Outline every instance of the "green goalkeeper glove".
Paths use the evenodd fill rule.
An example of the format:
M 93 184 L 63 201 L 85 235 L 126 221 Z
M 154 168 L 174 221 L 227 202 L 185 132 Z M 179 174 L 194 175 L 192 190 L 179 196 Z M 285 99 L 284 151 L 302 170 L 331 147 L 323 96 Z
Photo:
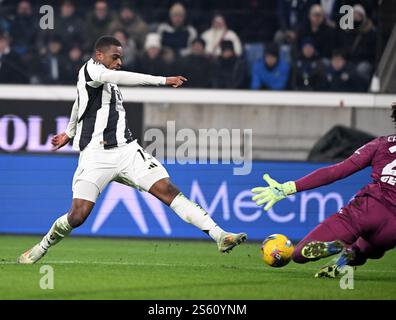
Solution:
M 255 201 L 258 206 L 260 206 L 266 203 L 268 204 L 264 208 L 265 211 L 267 211 L 278 201 L 283 199 L 289 195 L 297 192 L 295 182 L 293 181 L 289 181 L 282 184 L 279 183 L 273 179 L 267 174 L 264 174 L 263 179 L 268 183 L 269 187 L 257 187 L 252 189 L 251 191 L 257 194 L 251 198 Z

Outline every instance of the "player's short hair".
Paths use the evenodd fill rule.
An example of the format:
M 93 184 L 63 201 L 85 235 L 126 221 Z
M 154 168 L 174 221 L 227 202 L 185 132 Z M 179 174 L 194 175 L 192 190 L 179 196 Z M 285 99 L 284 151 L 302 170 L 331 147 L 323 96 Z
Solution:
M 391 117 L 393 122 L 395 123 L 395 127 L 396 125 L 396 102 L 393 102 L 391 107 L 392 109 Z
M 110 47 L 112 45 L 119 47 L 123 47 L 122 46 L 121 42 L 114 37 L 112 36 L 107 35 L 100 37 L 95 43 L 95 50 L 99 51 L 103 51 Z

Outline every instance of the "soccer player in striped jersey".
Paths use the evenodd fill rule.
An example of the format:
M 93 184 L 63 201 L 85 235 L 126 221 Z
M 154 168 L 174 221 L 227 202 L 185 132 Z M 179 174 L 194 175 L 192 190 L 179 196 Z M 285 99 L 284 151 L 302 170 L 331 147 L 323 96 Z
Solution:
M 78 95 L 73 106 L 70 120 L 66 131 L 53 137 L 52 142 L 55 150 L 65 146 L 74 136 L 73 147 L 80 151 L 79 162 L 72 181 L 73 197 L 71 210 L 56 220 L 49 231 L 40 242 L 19 257 L 18 262 L 24 264 L 32 264 L 44 256 L 50 247 L 56 244 L 86 220 L 93 208 L 98 196 L 112 180 L 150 193 L 167 205 L 186 222 L 192 224 L 206 233 L 216 242 L 220 252 L 228 252 L 248 238 L 245 233 L 230 233 L 221 229 L 201 207 L 184 196 L 175 185 L 171 183 L 168 173 L 159 161 L 146 152 L 133 138 L 126 119 L 122 96 L 117 85 L 162 85 L 180 87 L 186 79 L 182 76 L 164 77 L 121 71 L 123 50 L 120 42 L 112 36 L 103 36 L 95 42 L 95 57 L 89 60 L 79 71 L 77 86 Z
M 304 263 L 333 255 L 339 254 L 335 261 L 325 266 L 317 273 L 315 277 L 336 277 L 345 265 L 356 266 L 362 265 L 369 259 L 379 259 L 389 250 L 396 246 L 396 135 L 378 137 L 357 150 L 347 159 L 337 164 L 319 169 L 306 176 L 294 181 L 290 181 L 280 184 L 265 174 L 263 179 L 270 185 L 266 187 L 258 187 L 251 190 L 257 194 L 252 198 L 260 206 L 267 203 L 263 210 L 269 210 L 275 203 L 291 194 L 323 186 L 346 177 L 369 166 L 372 167 L 372 182 L 363 187 L 347 205 L 321 223 L 302 240 L 298 244 L 293 253 L 293 261 L 297 263 Z M 392 104 L 392 119 L 396 123 L 396 104 Z

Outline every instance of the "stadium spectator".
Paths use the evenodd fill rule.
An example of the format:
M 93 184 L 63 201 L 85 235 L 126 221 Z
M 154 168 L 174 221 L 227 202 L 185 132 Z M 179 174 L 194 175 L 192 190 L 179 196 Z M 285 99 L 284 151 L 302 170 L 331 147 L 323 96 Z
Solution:
M 22 56 L 28 53 L 28 52 L 34 45 L 36 39 L 38 28 L 38 22 L 37 17 L 33 14 L 33 10 L 32 6 L 30 2 L 26 0 L 21 0 L 17 5 L 16 14 L 10 25 L 10 34 L 12 41 L 13 50 L 17 53 Z
M 221 56 L 217 60 L 217 67 L 215 72 L 214 81 L 214 85 L 216 88 L 233 89 L 240 89 L 246 87 L 247 73 L 247 68 L 245 63 L 243 59 L 237 56 L 235 52 L 233 42 L 228 40 L 226 40 L 221 42 Z
M 139 50 L 143 49 L 144 42 L 146 36 L 149 31 L 149 28 L 147 24 L 140 15 L 138 15 L 134 7 L 128 4 L 124 4 L 121 8 L 119 15 L 119 18 L 113 21 L 110 26 L 110 33 L 115 33 L 116 31 L 121 29 L 126 31 L 130 38 L 135 42 L 136 46 Z
M 251 89 L 259 89 L 278 90 L 282 90 L 286 88 L 289 76 L 289 72 L 290 66 L 288 62 L 282 58 L 279 54 L 279 49 L 276 43 L 270 43 L 265 46 L 264 57 L 259 59 L 253 66 L 252 70 Z
M 134 71 L 142 73 L 155 75 L 156 74 L 161 74 L 162 69 L 164 64 L 163 59 L 161 53 L 162 46 L 161 45 L 161 39 L 158 33 L 149 33 L 146 37 L 143 54 L 137 58 L 136 66 Z
M 335 30 L 327 25 L 326 22 L 324 12 L 321 6 L 316 4 L 311 7 L 309 11 L 309 22 L 305 26 L 301 28 L 299 33 L 300 47 L 302 43 L 301 40 L 308 37 L 311 38 L 316 49 L 317 53 L 320 57 L 324 57 L 329 59 L 331 55 L 331 51 L 335 45 Z
M 78 43 L 83 44 L 86 39 L 83 24 L 81 19 L 77 16 L 76 11 L 75 3 L 70 0 L 66 0 L 62 2 L 60 10 L 60 14 L 56 21 L 56 25 L 55 32 L 57 36 L 61 39 L 63 45 L 66 49 L 70 49 L 74 43 Z
M 63 83 L 64 77 L 64 69 L 68 62 L 63 55 L 62 48 L 63 50 L 62 42 L 59 36 L 55 35 L 50 39 L 46 48 L 46 52 L 41 56 L 39 65 L 38 65 L 36 73 L 41 83 L 50 84 L 56 84 Z
M 2 33 L 4 32 L 9 34 L 10 30 L 10 14 L 7 14 L 7 7 L 4 7 L 0 6 L 0 33 Z
M 89 51 L 93 45 L 94 40 L 101 36 L 108 33 L 110 26 L 114 20 L 114 18 L 108 7 L 107 1 L 103 0 L 98 0 L 95 4 L 93 13 L 88 14 L 85 27 L 87 32 L 88 40 L 86 44 L 86 50 Z
M 136 45 L 133 39 L 131 39 L 126 31 L 122 29 L 118 30 L 115 30 L 115 31 L 113 35 L 117 40 L 119 40 L 122 45 L 123 49 L 123 69 L 128 70 L 132 70 L 133 68 L 137 52 Z
M 325 16 L 325 20 L 327 25 L 333 28 L 336 28 L 339 12 L 339 10 L 341 6 L 341 0 L 320 0 L 320 4 L 323 10 L 324 16 Z
M 202 34 L 202 38 L 206 43 L 206 47 L 205 49 L 207 53 L 212 56 L 217 57 L 221 55 L 221 45 L 222 41 L 227 40 L 233 42 L 234 51 L 237 56 L 242 56 L 242 47 L 241 42 L 237 34 L 232 30 L 228 29 L 226 21 L 222 14 L 215 14 L 212 20 L 211 27 Z
M 176 3 L 169 9 L 169 22 L 161 23 L 158 27 L 157 31 L 161 36 L 162 45 L 164 46 L 173 48 L 177 54 L 184 55 L 188 54 L 188 49 L 193 41 L 196 37 L 197 33 L 194 27 L 186 23 L 186 10 L 184 6 L 180 3 Z
M 62 82 L 66 84 L 74 84 L 76 83 L 79 70 L 84 63 L 83 54 L 81 47 L 76 44 L 70 48 L 68 54 L 68 60 L 63 67 Z
M 17 53 L 11 48 L 10 43 L 10 39 L 8 35 L 4 33 L 0 33 L 0 83 L 28 83 L 28 77 L 23 63 L 21 59 Z
M 318 89 L 322 91 L 350 92 L 355 92 L 361 90 L 361 81 L 353 69 L 351 64 L 347 62 L 345 52 L 341 50 L 335 49 L 332 55 L 331 62 L 326 71 L 325 76 L 319 84 Z
M 314 45 L 313 41 L 309 38 L 305 38 L 302 42 L 300 55 L 296 63 L 296 76 L 294 88 L 295 90 L 310 91 L 314 91 L 318 88 L 318 84 L 322 81 L 323 71 L 324 66 L 323 66 L 318 58 L 317 52 Z
M 161 52 L 161 56 L 163 63 L 161 67 L 161 73 L 165 76 L 169 76 L 172 74 L 180 74 L 181 68 L 181 59 L 179 55 L 177 55 L 173 48 L 169 47 L 163 47 Z
M 183 60 L 183 65 L 181 74 L 185 74 L 188 78 L 188 80 L 185 84 L 186 87 L 199 88 L 209 88 L 213 87 L 213 74 L 214 64 L 209 57 L 206 56 L 205 51 L 205 42 L 202 38 L 198 38 L 193 41 L 191 47 L 190 54 L 186 56 Z
M 307 14 L 310 7 L 318 1 L 314 0 L 277 0 L 277 10 L 278 20 L 280 25 L 280 29 L 276 32 L 274 37 L 274 41 L 279 44 L 291 44 L 295 41 L 297 36 L 297 32 L 307 21 Z
M 268 42 L 272 41 L 275 33 L 279 29 L 279 25 L 276 13 L 277 1 L 259 1 L 253 0 L 251 1 L 240 1 L 237 3 L 239 8 L 237 17 L 232 20 L 232 24 L 234 29 L 237 33 L 243 43 L 249 43 Z M 227 12 L 228 22 L 230 22 L 230 13 Z
M 362 77 L 365 81 L 367 86 L 368 86 L 375 61 L 376 47 L 376 39 L 377 37 L 375 28 L 372 21 L 367 16 L 364 7 L 358 4 L 353 7 L 354 11 L 354 29 L 350 30 L 341 30 L 339 33 L 339 46 L 348 52 L 350 61 L 356 65 L 356 69 L 360 77 Z

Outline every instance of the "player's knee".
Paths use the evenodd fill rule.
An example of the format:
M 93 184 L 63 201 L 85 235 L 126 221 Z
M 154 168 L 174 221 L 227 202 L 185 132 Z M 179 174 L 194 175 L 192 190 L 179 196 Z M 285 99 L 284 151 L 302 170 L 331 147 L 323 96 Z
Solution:
M 302 263 L 306 263 L 307 261 L 308 260 L 301 255 L 301 250 L 297 250 L 297 248 L 293 251 L 292 256 L 292 260 L 293 262 L 301 264 Z
M 149 192 L 151 193 L 163 202 L 168 205 L 170 205 L 175 197 L 180 193 L 179 189 L 167 178 L 166 179 L 162 179 L 158 181 L 150 188 Z
M 292 254 L 292 261 L 296 263 L 301 264 L 308 262 L 309 260 L 302 255 L 301 252 L 302 246 L 297 245 L 294 250 Z
M 76 228 L 80 226 L 84 223 L 85 219 L 83 215 L 78 211 L 71 211 L 69 214 L 68 219 L 69 223 L 72 228 Z
M 88 216 L 91 210 L 88 206 L 80 205 L 78 206 L 73 206 L 73 207 L 68 216 L 68 220 L 70 225 L 72 228 L 76 228 L 82 225 Z

